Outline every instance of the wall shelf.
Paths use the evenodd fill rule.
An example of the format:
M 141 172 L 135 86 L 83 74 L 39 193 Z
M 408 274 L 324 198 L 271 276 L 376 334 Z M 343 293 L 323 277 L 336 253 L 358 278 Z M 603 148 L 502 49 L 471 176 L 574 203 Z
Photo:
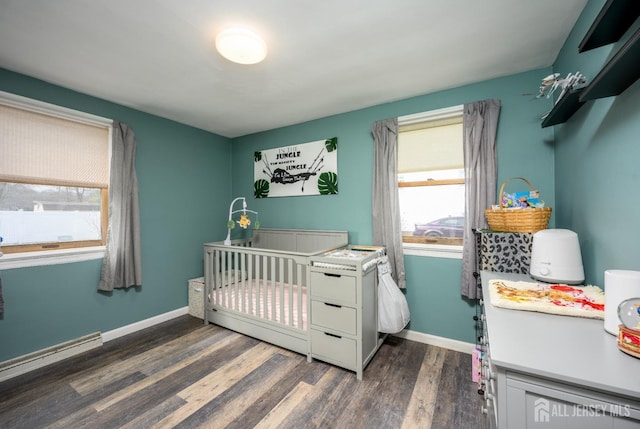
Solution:
M 569 119 L 585 102 L 580 100 L 580 97 L 584 90 L 584 88 L 578 88 L 580 89 L 575 89 L 568 92 L 557 101 L 550 112 L 544 119 L 541 125 L 542 128 L 563 123 Z
M 638 63 L 640 56 L 640 27 L 604 67 L 587 87 L 580 97 L 580 101 L 585 101 L 612 96 L 619 95 L 636 81 L 640 76 L 640 67 L 638 67 Z
M 627 30 L 635 21 L 640 14 L 640 2 L 636 0 L 608 0 L 601 10 L 581 42 L 578 49 L 580 53 L 586 51 L 612 43 L 617 42 Z
M 563 96 L 554 106 L 542 123 L 542 128 L 566 122 L 586 101 L 607 97 L 619 95 L 640 78 L 640 67 L 638 67 L 638 58 L 640 58 L 640 27 L 635 32 L 586 87 L 572 90 Z M 601 10 L 579 45 L 578 51 L 582 52 L 612 43 L 617 42 L 637 19 L 640 14 L 640 0 L 608 0 Z

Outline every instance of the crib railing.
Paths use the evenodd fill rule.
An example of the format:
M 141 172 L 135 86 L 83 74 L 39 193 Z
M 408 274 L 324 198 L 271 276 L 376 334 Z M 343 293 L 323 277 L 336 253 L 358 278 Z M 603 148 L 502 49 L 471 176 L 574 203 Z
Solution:
M 230 246 L 205 246 L 205 322 L 208 322 L 208 310 L 223 311 L 239 313 L 247 317 L 305 331 L 307 325 L 306 314 L 307 300 L 306 293 L 308 278 L 308 260 L 306 256 L 284 252 L 253 248 L 250 240 L 237 240 Z

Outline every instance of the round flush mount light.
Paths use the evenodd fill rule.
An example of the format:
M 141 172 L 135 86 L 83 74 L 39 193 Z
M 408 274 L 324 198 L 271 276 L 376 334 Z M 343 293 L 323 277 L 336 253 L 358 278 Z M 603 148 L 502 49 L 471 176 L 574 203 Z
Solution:
M 216 48 L 222 56 L 231 61 L 241 64 L 255 64 L 260 62 L 266 57 L 267 51 L 266 44 L 262 38 L 250 30 L 240 27 L 231 27 L 220 32 L 216 38 Z

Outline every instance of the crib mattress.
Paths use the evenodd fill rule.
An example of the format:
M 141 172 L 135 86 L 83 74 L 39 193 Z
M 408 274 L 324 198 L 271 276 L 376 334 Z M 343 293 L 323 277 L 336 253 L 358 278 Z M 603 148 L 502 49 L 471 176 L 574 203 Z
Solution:
M 212 290 L 211 300 L 212 304 L 265 320 L 269 320 L 289 326 L 297 327 L 303 330 L 307 330 L 307 308 L 306 287 L 279 282 L 259 279 L 247 279 L 246 281 Z

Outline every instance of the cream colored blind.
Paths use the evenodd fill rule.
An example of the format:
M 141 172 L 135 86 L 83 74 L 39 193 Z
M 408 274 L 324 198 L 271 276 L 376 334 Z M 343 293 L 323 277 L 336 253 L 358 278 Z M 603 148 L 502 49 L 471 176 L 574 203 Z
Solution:
M 59 185 L 66 186 L 107 187 L 109 180 L 109 145 L 110 127 L 105 125 L 97 125 L 85 123 L 0 103 L 0 179 L 5 181 Z
M 414 126 L 410 128 L 401 128 L 398 139 L 398 173 L 406 173 L 422 171 L 429 171 L 464 168 L 462 137 L 462 124 L 459 119 L 453 123 L 437 124 L 428 128 L 419 128 Z

